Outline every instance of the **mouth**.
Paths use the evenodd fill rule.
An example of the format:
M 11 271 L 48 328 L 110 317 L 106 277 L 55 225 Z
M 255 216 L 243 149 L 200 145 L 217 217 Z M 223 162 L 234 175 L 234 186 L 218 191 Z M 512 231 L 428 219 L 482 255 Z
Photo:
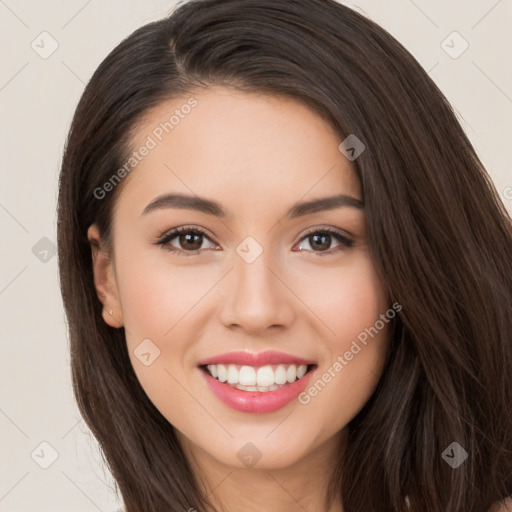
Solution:
M 244 352 L 237 352 L 226 354 L 205 360 L 198 364 L 198 368 L 209 390 L 224 404 L 237 411 L 248 413 L 268 413 L 276 411 L 291 403 L 308 385 L 318 367 L 316 363 L 304 359 L 273 351 L 256 354 Z
M 209 364 L 207 365 L 201 365 L 200 369 L 219 382 L 241 391 L 266 393 L 275 391 L 298 381 L 315 368 L 316 364 L 281 364 L 267 365 L 256 367 L 247 365 L 227 364 Z

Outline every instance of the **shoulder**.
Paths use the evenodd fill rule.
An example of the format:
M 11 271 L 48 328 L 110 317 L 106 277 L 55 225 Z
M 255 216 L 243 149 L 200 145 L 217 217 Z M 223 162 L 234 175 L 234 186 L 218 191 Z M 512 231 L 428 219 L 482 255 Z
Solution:
M 497 503 L 488 511 L 491 512 L 512 512 L 512 497 L 510 497 L 503 502 L 503 501 Z

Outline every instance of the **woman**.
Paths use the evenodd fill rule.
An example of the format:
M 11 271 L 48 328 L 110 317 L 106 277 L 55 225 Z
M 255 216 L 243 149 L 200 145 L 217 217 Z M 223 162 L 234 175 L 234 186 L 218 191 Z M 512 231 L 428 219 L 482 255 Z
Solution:
M 446 99 L 416 61 L 396 40 L 373 22 L 332 0 L 193 0 L 179 6 L 170 17 L 144 26 L 124 40 L 100 65 L 85 90 L 76 111 L 65 150 L 60 180 L 58 236 L 61 288 L 69 324 L 74 390 L 81 411 L 101 446 L 128 511 L 239 511 L 392 512 L 464 512 L 505 511 L 512 492 L 512 312 L 512 235 L 507 212 Z

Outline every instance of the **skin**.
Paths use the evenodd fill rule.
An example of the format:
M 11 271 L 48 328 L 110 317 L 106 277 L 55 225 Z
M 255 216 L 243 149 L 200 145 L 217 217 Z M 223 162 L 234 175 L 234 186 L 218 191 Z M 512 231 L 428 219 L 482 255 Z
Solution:
M 87 233 L 92 247 L 96 290 L 104 306 L 103 319 L 113 327 L 125 326 L 126 340 L 134 371 L 151 401 L 176 429 L 179 438 L 208 496 L 223 512 L 242 511 L 295 512 L 300 505 L 307 510 L 324 511 L 325 490 L 336 461 L 337 450 L 343 450 L 349 421 L 358 413 L 371 396 L 382 373 L 389 342 L 388 324 L 306 405 L 295 400 L 274 413 L 256 414 L 233 411 L 208 390 L 197 366 L 200 360 L 235 350 L 255 351 L 278 350 L 318 362 L 313 383 L 351 347 L 353 340 L 390 308 L 368 250 L 364 210 L 348 206 L 287 220 L 284 213 L 297 202 L 343 194 L 362 200 L 362 192 L 352 163 L 337 148 L 342 141 L 326 121 L 301 103 L 283 97 L 248 94 L 216 86 L 193 95 L 198 104 L 125 178 L 113 217 L 113 252 L 108 253 L 94 224 Z M 195 210 L 159 209 L 143 215 L 144 207 L 164 192 L 176 192 L 216 199 L 230 214 L 225 220 Z M 154 243 L 176 226 L 201 227 L 210 234 L 202 238 L 201 253 L 193 255 L 178 254 Z M 156 127 L 189 97 L 165 102 L 150 110 L 137 128 L 131 149 L 139 148 Z M 353 239 L 353 247 L 346 247 L 332 236 L 323 249 L 303 233 L 312 228 L 331 228 Z M 247 263 L 235 250 L 247 236 L 252 236 L 264 251 L 253 263 Z M 160 349 L 160 356 L 146 367 L 133 352 L 147 338 Z M 245 467 L 236 454 L 249 441 L 261 451 L 261 458 L 253 468 Z M 192 251 L 178 235 L 168 245 L 178 249 Z M 328 512 L 343 511 L 338 502 Z

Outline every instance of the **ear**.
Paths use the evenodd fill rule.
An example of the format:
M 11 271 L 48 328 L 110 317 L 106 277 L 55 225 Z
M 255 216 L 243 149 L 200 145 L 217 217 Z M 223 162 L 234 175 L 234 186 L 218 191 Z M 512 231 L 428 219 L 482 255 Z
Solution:
M 102 242 L 99 230 L 96 224 L 92 224 L 88 229 L 87 234 L 88 239 L 91 245 L 94 279 L 95 288 L 99 299 L 103 305 L 102 317 L 107 324 L 113 327 L 118 328 L 123 325 L 123 321 L 121 305 L 119 298 L 115 272 L 114 263 L 109 253 Z

